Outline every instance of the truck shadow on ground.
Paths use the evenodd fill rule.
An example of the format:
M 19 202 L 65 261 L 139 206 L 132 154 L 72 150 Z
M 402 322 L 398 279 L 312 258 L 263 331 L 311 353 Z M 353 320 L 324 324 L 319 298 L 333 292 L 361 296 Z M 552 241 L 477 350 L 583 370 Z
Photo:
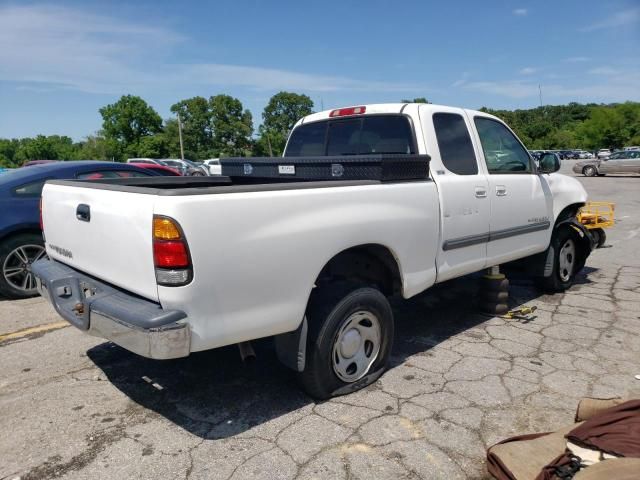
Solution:
M 136 403 L 162 416 L 191 433 L 206 439 L 224 438 L 236 435 L 313 403 L 297 386 L 294 374 L 278 362 L 271 339 L 253 342 L 257 357 L 251 364 L 242 363 L 236 346 L 196 353 L 184 359 L 161 361 L 149 360 L 131 353 L 109 342 L 96 346 L 88 351 L 89 358 L 101 369 L 112 384 Z M 476 306 L 478 275 L 471 275 L 435 286 L 430 290 L 407 301 L 395 300 L 393 304 L 396 321 L 396 336 L 391 368 L 400 364 L 409 356 L 426 352 L 443 341 L 462 332 L 473 337 L 475 327 L 490 318 L 478 312 Z M 511 287 L 510 308 L 516 308 L 534 299 L 546 300 L 529 279 L 510 271 Z M 585 268 L 576 279 L 578 284 L 590 283 L 587 276 L 595 269 Z

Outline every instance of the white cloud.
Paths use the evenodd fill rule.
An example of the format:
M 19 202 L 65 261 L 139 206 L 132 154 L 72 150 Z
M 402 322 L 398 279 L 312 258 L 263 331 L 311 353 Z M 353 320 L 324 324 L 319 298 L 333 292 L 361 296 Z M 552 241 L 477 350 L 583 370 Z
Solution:
M 524 75 L 529 75 L 533 74 L 537 72 L 537 69 L 532 67 L 526 67 L 519 70 L 519 74 Z
M 93 93 L 120 94 L 124 92 L 135 93 L 152 89 L 172 89 L 195 85 L 238 86 L 261 90 L 291 89 L 312 92 L 351 91 L 404 92 L 426 91 L 427 86 L 360 80 L 346 77 L 295 72 L 282 69 L 212 63 L 174 64 L 167 62 L 167 53 L 187 42 L 186 38 L 165 27 L 142 25 L 118 18 L 99 15 L 69 8 L 45 6 L 0 6 L 0 79 L 26 84 L 20 88 L 39 88 L 39 84 L 52 88 L 64 88 Z
M 575 63 L 586 62 L 591 60 L 591 58 L 590 57 L 582 56 L 576 56 L 572 57 L 569 57 L 565 59 L 566 62 Z
M 459 87 L 467 83 L 469 76 L 469 72 L 463 72 L 460 78 L 451 84 L 452 87 Z
M 605 29 L 618 27 L 635 23 L 640 22 L 640 7 L 617 12 L 605 19 L 588 26 L 579 29 L 579 31 L 586 32 L 590 32 Z
M 518 16 L 526 16 L 528 13 L 528 9 L 524 8 L 517 8 L 519 9 L 515 9 L 512 11 L 513 15 Z
M 616 75 L 620 74 L 620 71 L 608 66 L 602 66 L 604 67 L 599 67 L 589 70 L 588 73 L 594 75 Z
M 542 91 L 545 101 L 556 99 L 562 102 L 578 101 L 591 102 L 607 102 L 633 100 L 640 100 L 640 91 L 637 87 L 640 82 L 640 71 L 627 71 L 623 75 L 612 77 L 605 77 L 601 82 L 585 85 L 575 86 L 575 82 L 568 86 L 557 84 L 542 85 Z M 516 99 L 537 98 L 539 94 L 538 83 L 519 81 L 487 81 L 467 83 L 463 88 L 487 94 Z

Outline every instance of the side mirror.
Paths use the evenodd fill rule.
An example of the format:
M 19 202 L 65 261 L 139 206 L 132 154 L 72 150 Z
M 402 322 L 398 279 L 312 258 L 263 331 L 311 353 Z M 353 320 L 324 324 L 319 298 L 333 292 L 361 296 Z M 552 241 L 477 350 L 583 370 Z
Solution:
M 542 173 L 547 173 L 547 174 L 556 172 L 562 167 L 558 158 L 555 154 L 545 154 L 540 158 L 539 165 L 539 172 Z

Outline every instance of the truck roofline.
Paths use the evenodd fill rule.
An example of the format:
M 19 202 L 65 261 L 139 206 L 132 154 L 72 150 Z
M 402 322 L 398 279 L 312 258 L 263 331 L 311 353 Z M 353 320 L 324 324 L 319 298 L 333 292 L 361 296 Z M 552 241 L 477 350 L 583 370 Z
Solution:
M 314 113 L 301 118 L 294 124 L 294 128 L 302 124 L 329 119 L 331 112 L 339 109 L 355 107 L 359 106 L 366 107 L 365 113 L 359 115 L 384 114 L 401 114 L 405 108 L 413 103 L 381 103 L 379 104 L 366 104 L 342 106 Z M 448 109 L 454 108 L 466 112 L 470 115 L 480 115 L 500 120 L 493 115 L 477 110 L 469 109 L 461 107 L 436 104 L 418 104 L 431 110 Z

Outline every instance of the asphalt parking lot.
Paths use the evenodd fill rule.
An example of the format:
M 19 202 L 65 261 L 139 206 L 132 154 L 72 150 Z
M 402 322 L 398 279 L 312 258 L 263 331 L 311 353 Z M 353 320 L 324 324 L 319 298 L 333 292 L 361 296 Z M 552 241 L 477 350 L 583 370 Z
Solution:
M 64 325 L 43 298 L 0 302 L 0 479 L 98 479 L 102 478 L 173 479 L 444 478 L 485 478 L 484 450 L 505 436 L 553 429 L 572 422 L 577 402 L 583 396 L 611 397 L 640 391 L 640 327 L 640 177 L 609 176 L 592 178 L 578 177 L 594 200 L 616 201 L 617 226 L 608 232 L 607 247 L 593 253 L 575 286 L 564 295 L 541 295 L 526 278 L 512 277 L 511 304 L 539 307 L 529 318 L 509 320 L 483 316 L 475 310 L 476 279 L 469 277 L 444 284 L 408 301 L 394 303 L 397 332 L 392 369 L 366 390 L 317 404 L 298 390 L 292 374 L 278 363 L 268 341 L 256 343 L 257 361 L 244 366 L 234 346 L 173 361 L 150 361 Z M 570 174 L 571 160 L 562 167 Z

